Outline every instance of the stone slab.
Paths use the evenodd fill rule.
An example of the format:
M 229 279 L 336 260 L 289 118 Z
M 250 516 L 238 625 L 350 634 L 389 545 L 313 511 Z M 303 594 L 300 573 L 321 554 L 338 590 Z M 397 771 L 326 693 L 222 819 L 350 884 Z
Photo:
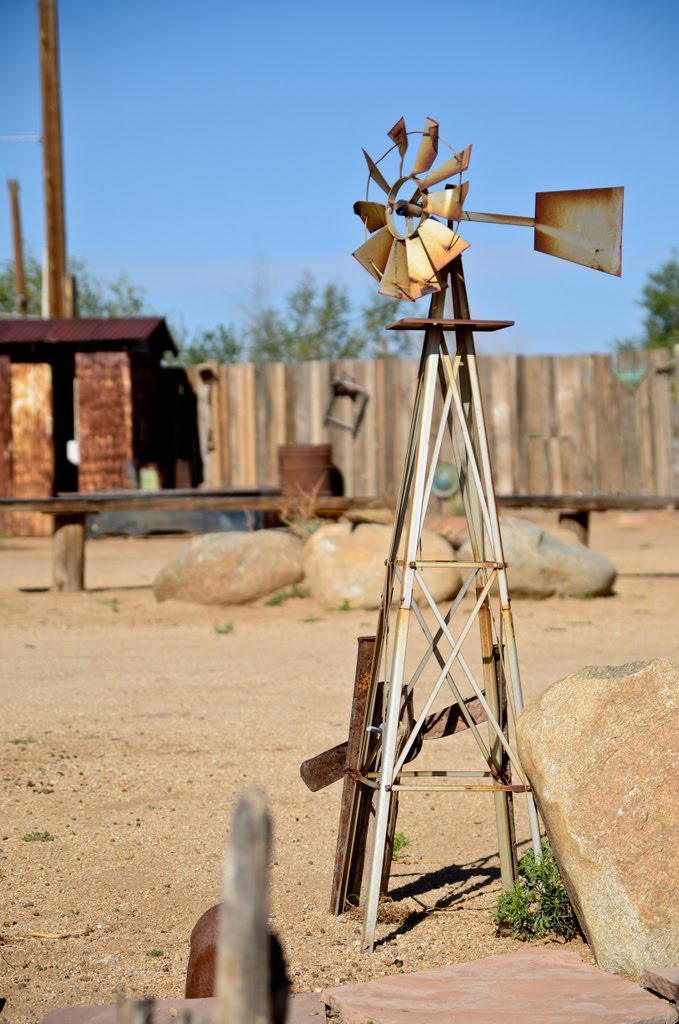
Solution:
M 666 998 L 679 1003 L 679 967 L 663 967 L 654 965 L 643 969 L 642 980 L 644 986 Z
M 554 950 L 541 947 L 530 951 L 494 956 L 472 962 L 452 965 L 415 974 L 393 975 L 358 985 L 326 989 L 321 997 L 348 1024 L 471 1024 L 610 1024 L 675 1024 L 678 1015 L 672 1006 L 627 980 L 582 963 L 576 954 L 562 949 Z
M 186 999 L 158 1000 L 155 1005 L 152 1019 L 154 1024 L 175 1024 L 181 1020 L 181 1011 L 191 1011 L 193 1024 L 218 1024 L 217 1001 L 214 997 L 203 999 Z M 100 1005 L 64 1008 L 51 1011 L 43 1019 L 41 1024 L 116 1024 L 116 1005 Z M 324 1004 L 318 993 L 294 993 L 290 997 L 286 1024 L 325 1024 Z

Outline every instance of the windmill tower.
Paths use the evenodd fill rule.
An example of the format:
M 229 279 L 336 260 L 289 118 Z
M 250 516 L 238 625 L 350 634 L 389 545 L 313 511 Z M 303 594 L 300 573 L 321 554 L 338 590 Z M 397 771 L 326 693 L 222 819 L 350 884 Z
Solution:
M 503 884 L 511 885 L 517 872 L 512 796 L 525 793 L 533 848 L 539 857 L 540 841 L 537 811 L 508 727 L 522 711 L 523 701 L 508 582 L 483 407 L 474 335 L 511 326 L 512 322 L 471 319 L 462 264 L 467 242 L 457 233 L 461 221 L 475 221 L 532 227 L 537 250 L 620 276 L 623 188 L 537 193 L 534 218 L 464 211 L 469 185 L 460 178 L 470 164 L 471 146 L 457 153 L 439 138 L 437 121 L 427 118 L 423 132 L 408 132 L 402 118 L 388 134 L 393 145 L 376 162 L 364 151 L 368 167 L 367 197 L 354 205 L 368 236 L 354 255 L 379 284 L 379 294 L 412 300 L 431 294 L 428 317 L 403 319 L 388 327 L 423 332 L 423 345 L 374 644 L 356 672 L 365 676 L 365 708 L 350 737 L 331 906 L 335 914 L 360 897 L 361 879 L 366 875 L 363 946 L 373 949 L 380 893 L 386 889 L 399 795 L 432 791 L 486 792 L 493 795 Z M 422 534 L 438 464 L 445 459 L 455 463 L 469 534 L 469 550 L 445 561 L 428 559 L 422 548 Z M 448 736 L 466 729 L 472 735 L 478 766 L 440 767 L 427 752 L 423 767 L 407 767 L 423 751 L 423 740 Z M 461 586 L 452 600 L 438 598 L 441 575 L 453 569 L 461 575 Z M 405 169 L 411 135 L 420 139 L 410 171 Z M 391 180 L 384 169 L 390 160 L 398 165 Z M 372 839 L 367 843 L 367 826 L 372 815 Z M 453 706 L 441 707 L 445 694 Z M 449 151 L 439 160 L 441 144 Z

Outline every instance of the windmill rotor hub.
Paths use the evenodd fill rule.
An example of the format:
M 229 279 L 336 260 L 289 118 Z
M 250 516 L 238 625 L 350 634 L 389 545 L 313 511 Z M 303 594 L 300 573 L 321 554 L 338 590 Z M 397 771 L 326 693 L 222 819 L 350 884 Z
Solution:
M 399 196 L 399 192 L 407 185 L 409 186 L 408 192 L 412 192 L 413 180 L 411 176 L 404 176 L 397 180 L 388 193 L 385 208 L 386 223 L 392 235 L 399 239 L 411 238 L 415 236 L 419 227 L 427 215 L 417 201 L 422 196 L 418 187 L 409 197 Z M 405 223 L 401 225 L 395 217 L 404 218 Z

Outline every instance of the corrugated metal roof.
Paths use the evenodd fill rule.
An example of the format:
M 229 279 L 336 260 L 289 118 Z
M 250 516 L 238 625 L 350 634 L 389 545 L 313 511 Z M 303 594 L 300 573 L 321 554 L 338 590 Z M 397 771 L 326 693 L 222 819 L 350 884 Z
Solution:
M 112 345 L 116 347 L 146 342 L 162 351 L 168 350 L 177 351 L 164 319 L 159 317 L 122 317 L 118 318 L 54 318 L 50 319 L 0 318 L 0 346 L 11 344 L 61 344 L 96 346 Z

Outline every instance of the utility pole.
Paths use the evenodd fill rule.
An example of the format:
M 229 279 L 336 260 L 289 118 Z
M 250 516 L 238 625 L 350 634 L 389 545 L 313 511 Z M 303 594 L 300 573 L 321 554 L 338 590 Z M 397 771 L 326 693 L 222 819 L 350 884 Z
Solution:
M 48 317 L 59 317 L 67 315 L 64 283 L 66 271 L 66 255 L 62 152 L 57 19 L 57 0 L 38 0 L 42 107 L 42 124 L 46 235 L 48 291 Z
M 9 189 L 13 239 L 15 295 L 15 312 L 22 316 L 27 314 L 27 300 L 25 284 L 25 279 L 19 198 L 19 182 L 14 179 L 9 179 L 7 184 Z

